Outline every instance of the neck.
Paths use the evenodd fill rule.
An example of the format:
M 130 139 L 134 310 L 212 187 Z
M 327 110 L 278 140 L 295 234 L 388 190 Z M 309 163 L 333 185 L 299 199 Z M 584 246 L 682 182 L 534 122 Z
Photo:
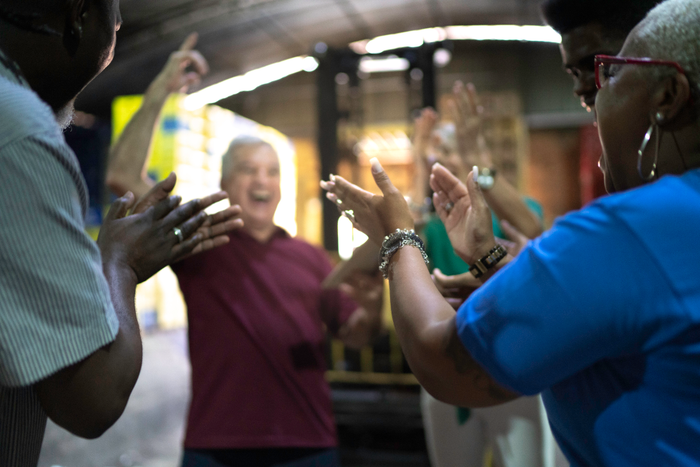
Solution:
M 664 155 L 659 157 L 659 174 L 681 174 L 686 171 L 700 167 L 700 122 L 696 121 L 681 128 L 674 128 L 666 130 L 662 130 L 662 141 L 660 153 Z
M 269 224 L 264 226 L 258 226 L 246 224 L 243 228 L 250 236 L 260 243 L 267 243 L 272 237 L 277 230 L 277 226 L 273 224 Z

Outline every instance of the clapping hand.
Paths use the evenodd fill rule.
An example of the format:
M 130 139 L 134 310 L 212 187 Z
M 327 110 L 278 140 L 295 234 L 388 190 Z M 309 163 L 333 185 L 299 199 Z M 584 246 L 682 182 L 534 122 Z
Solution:
M 364 233 L 377 245 L 381 245 L 386 235 L 399 229 L 414 229 L 414 222 L 409 207 L 404 197 L 392 183 L 377 159 L 371 159 L 372 171 L 375 182 L 381 191 L 383 195 L 375 195 L 345 180 L 339 176 L 332 176 L 330 181 L 322 181 L 321 186 L 327 193 L 327 198 L 336 204 L 343 215 L 350 219 L 355 227 Z
M 180 205 L 180 196 L 169 196 L 176 182 L 175 174 L 171 174 L 168 178 L 157 184 L 137 203 L 131 192 L 114 202 L 104 220 L 98 239 L 98 243 L 105 261 L 115 260 L 124 263 L 132 269 L 138 282 L 144 281 L 164 267 L 190 255 L 228 243 L 226 233 L 242 226 L 242 221 L 236 218 L 240 213 L 240 207 L 232 206 L 212 216 L 208 216 L 203 210 L 226 197 L 226 192 L 219 192 L 204 198 Z M 126 215 L 131 209 L 132 215 Z
M 434 164 L 430 180 L 431 187 L 434 191 L 433 202 L 437 213 L 444 224 L 454 250 L 467 264 L 471 264 L 486 255 L 496 244 L 493 232 L 491 212 L 474 177 L 478 170 L 476 166 L 467 178 L 467 186 L 440 164 Z
M 469 82 L 466 86 L 458 80 L 453 87 L 453 97 L 449 106 L 450 113 L 455 123 L 455 130 L 457 138 L 457 149 L 464 162 L 470 165 L 478 165 L 482 167 L 492 167 L 492 162 L 483 132 L 483 110 L 475 86 Z

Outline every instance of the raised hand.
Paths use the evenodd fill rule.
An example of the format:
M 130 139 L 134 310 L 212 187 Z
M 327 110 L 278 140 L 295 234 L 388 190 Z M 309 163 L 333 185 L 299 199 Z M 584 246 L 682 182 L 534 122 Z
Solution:
M 478 165 L 482 167 L 492 167 L 492 161 L 483 132 L 483 110 L 475 86 L 471 83 L 465 85 L 458 80 L 453 87 L 453 98 L 450 102 L 449 107 L 450 113 L 455 123 L 458 151 L 464 162 L 468 165 Z
M 491 212 L 474 178 L 477 167 L 468 175 L 466 186 L 443 166 L 439 164 L 434 164 L 430 180 L 431 187 L 434 192 L 433 201 L 437 214 L 443 222 L 455 252 L 467 263 L 471 264 L 487 254 L 496 244 L 493 233 Z
M 439 269 L 435 269 L 432 275 L 433 281 L 438 290 L 453 308 L 458 309 L 467 298 L 478 288 L 482 285 L 481 281 L 468 272 L 451 276 L 444 275 Z
M 381 245 L 385 236 L 397 229 L 414 229 L 414 222 L 409 207 L 403 195 L 394 186 L 376 158 L 372 158 L 371 162 L 372 166 L 372 172 L 375 182 L 381 191 L 383 195 L 375 195 L 362 189 L 338 176 L 332 176 L 329 182 L 321 181 L 321 187 L 329 193 L 325 194 L 329 200 L 335 203 L 343 214 L 352 221 L 355 227 L 366 234 L 376 245 Z
M 169 58 L 165 66 L 151 86 L 159 89 L 168 94 L 175 92 L 185 92 L 192 86 L 197 84 L 201 81 L 201 77 L 207 74 L 209 70 L 208 64 L 205 58 L 197 51 L 193 50 L 198 40 L 198 33 L 192 33 L 185 40 L 178 51 L 172 53 Z M 191 67 L 191 71 L 188 71 L 188 67 Z
M 189 254 L 183 256 L 179 254 L 182 245 L 175 245 L 174 250 L 178 261 L 188 256 L 200 253 L 228 243 L 229 239 L 227 233 L 243 226 L 243 221 L 237 217 L 242 213 L 240 206 L 234 205 L 213 215 L 208 216 L 196 232 L 200 237 L 200 241 Z M 175 174 L 171 173 L 167 178 L 157 184 L 137 202 L 133 209 L 131 214 L 139 214 L 156 205 L 168 197 L 174 188 L 177 179 Z M 219 191 L 201 199 L 193 201 L 197 203 L 200 211 L 228 197 L 227 192 Z

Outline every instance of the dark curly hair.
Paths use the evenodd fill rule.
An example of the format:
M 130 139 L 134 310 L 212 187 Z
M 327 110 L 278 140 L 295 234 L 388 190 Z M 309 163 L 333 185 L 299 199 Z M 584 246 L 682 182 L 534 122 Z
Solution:
M 599 23 L 609 35 L 626 37 L 631 31 L 646 15 L 652 9 L 663 0 L 546 0 L 541 5 L 541 10 L 544 21 L 562 35 L 578 27 L 592 23 Z

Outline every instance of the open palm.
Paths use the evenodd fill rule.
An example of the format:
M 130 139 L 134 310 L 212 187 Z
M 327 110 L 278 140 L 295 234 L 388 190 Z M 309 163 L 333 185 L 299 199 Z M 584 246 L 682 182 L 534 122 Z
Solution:
M 436 212 L 444 224 L 455 252 L 467 263 L 471 264 L 487 254 L 496 244 L 493 232 L 490 210 L 477 185 L 473 179 L 473 172 L 468 175 L 467 186 L 440 164 L 434 164 L 430 180 L 431 187 L 434 192 L 433 199 Z

